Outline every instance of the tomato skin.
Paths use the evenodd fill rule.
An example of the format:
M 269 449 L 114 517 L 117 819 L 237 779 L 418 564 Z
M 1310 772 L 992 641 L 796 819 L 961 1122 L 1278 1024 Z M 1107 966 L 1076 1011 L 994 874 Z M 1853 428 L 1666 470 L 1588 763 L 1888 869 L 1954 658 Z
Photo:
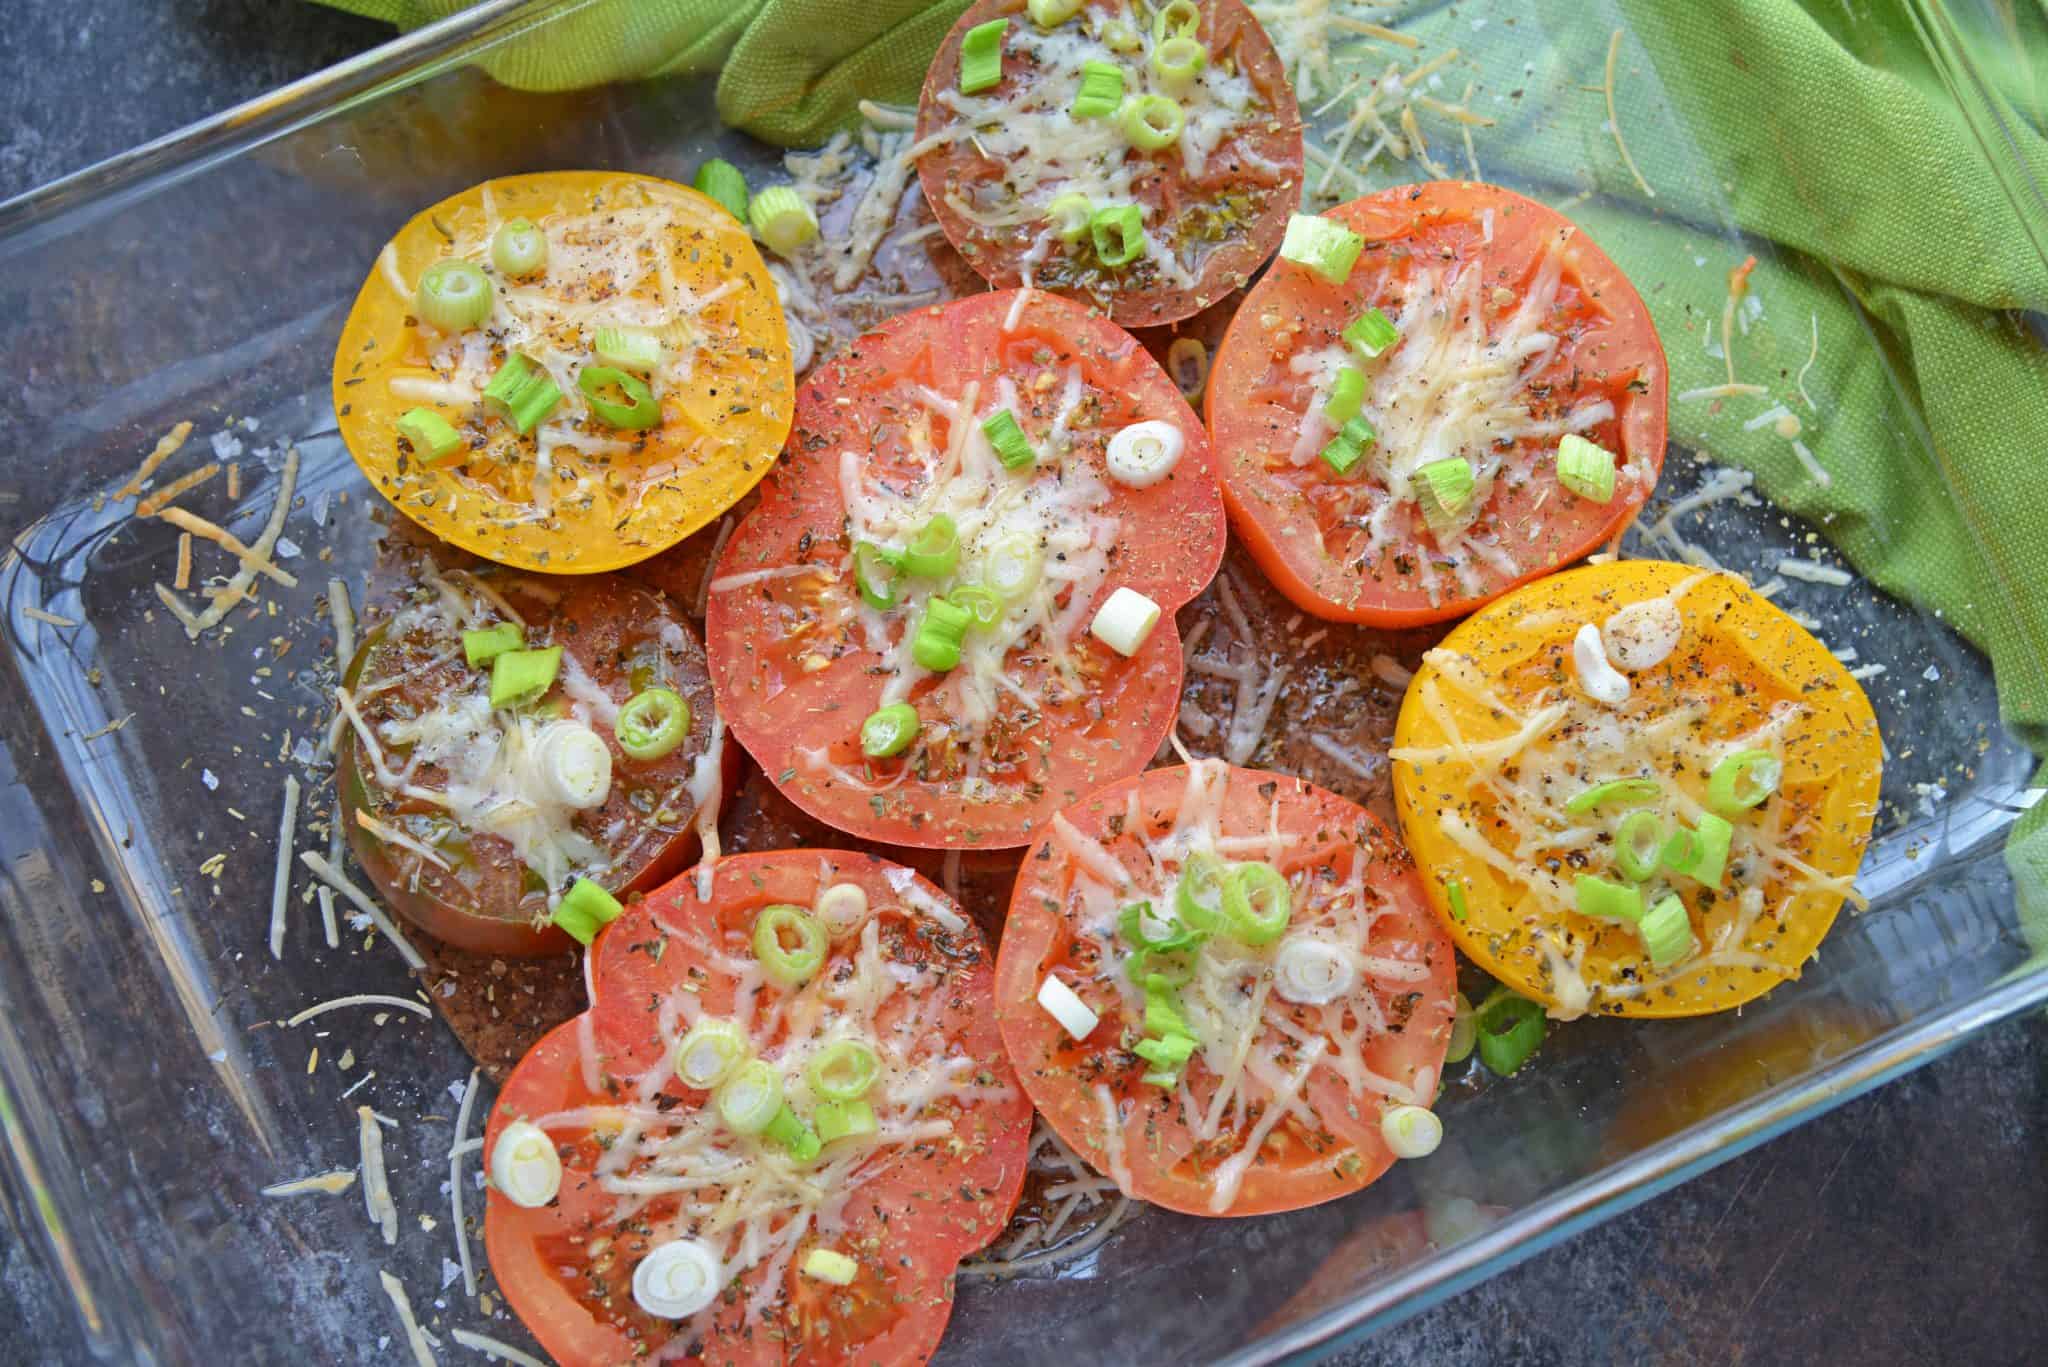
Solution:
M 1367 238 L 1367 249 L 1341 288 L 1282 262 L 1255 284 L 1219 348 L 1206 396 L 1205 417 L 1223 464 L 1224 494 L 1234 530 L 1271 580 L 1300 608 L 1319 617 L 1396 629 L 1460 618 L 1511 588 L 1554 571 L 1620 535 L 1653 489 L 1666 448 L 1668 372 L 1660 339 L 1640 297 L 1618 267 L 1569 220 L 1543 205 L 1491 184 L 1441 181 L 1398 187 L 1337 206 L 1326 213 Z M 1518 299 L 1540 255 L 1548 250 L 1564 261 L 1565 319 L 1551 329 L 1572 343 L 1538 374 L 1562 397 L 1605 397 L 1617 412 L 1584 435 L 1648 470 L 1648 480 L 1622 483 L 1607 506 L 1578 500 L 1543 472 L 1518 488 L 1499 480 L 1479 523 L 1515 533 L 1500 540 L 1516 571 L 1474 561 L 1483 585 L 1475 594 L 1451 588 L 1434 603 L 1408 563 L 1434 549 L 1419 542 L 1420 514 L 1409 519 L 1411 530 L 1362 570 L 1351 562 L 1365 542 L 1332 521 L 1341 483 L 1318 459 L 1293 469 L 1284 461 L 1305 406 L 1255 397 L 1270 392 L 1272 368 L 1280 363 L 1265 320 L 1306 330 L 1312 345 L 1335 343 L 1343 325 L 1370 306 L 1389 303 L 1388 282 L 1411 271 L 1415 260 L 1455 259 Z M 1342 556 L 1323 549 L 1327 538 L 1344 538 Z
M 780 578 L 710 594 L 705 628 L 714 686 L 728 726 L 787 797 L 821 821 L 864 839 L 906 847 L 989 849 L 1020 846 L 1061 806 L 1146 764 L 1176 716 L 1182 664 L 1173 611 L 1201 591 L 1221 561 L 1227 529 L 1206 434 L 1170 379 L 1132 336 L 1071 301 L 1033 290 L 1006 330 L 1017 292 L 980 295 L 900 316 L 815 370 L 799 391 L 797 423 L 779 468 L 762 486 L 759 504 L 731 535 L 717 565 L 720 580 L 845 553 L 847 514 L 840 479 L 841 452 L 869 452 L 871 464 L 892 459 L 886 447 L 920 385 L 945 393 L 1008 375 L 1031 395 L 1030 380 L 1079 365 L 1098 415 L 1086 429 L 1076 422 L 1074 454 L 1108 485 L 1119 524 L 1109 577 L 1096 591 L 1097 606 L 1117 586 L 1130 586 L 1161 605 L 1162 618 L 1136 656 L 1125 660 L 1079 629 L 1071 647 L 1089 684 L 1086 695 L 1030 713 L 1005 701 L 987 730 L 1013 748 L 1016 779 L 990 778 L 1001 799 L 963 800 L 954 777 L 919 773 L 914 751 L 874 770 L 873 791 L 858 788 L 814 763 L 820 754 L 851 773 L 863 769 L 857 728 L 881 701 L 880 659 L 851 624 L 858 600 L 850 561 L 833 574 Z M 1171 476 L 1146 488 L 1130 488 L 1106 479 L 1103 452 L 1110 432 L 1140 419 L 1171 422 L 1185 445 Z M 1012 670 L 1027 686 L 1051 675 L 1050 651 L 1011 651 Z M 926 678 L 910 694 L 915 704 L 939 685 Z
M 500 593 L 518 602 L 528 621 L 528 644 L 558 643 L 614 702 L 623 702 L 634 690 L 624 666 L 632 659 L 659 659 L 662 679 L 682 695 L 693 713 L 689 733 L 677 749 L 654 761 L 636 761 L 624 754 L 601 721 L 594 726 L 613 753 L 613 791 L 604 805 L 577 820 L 588 835 L 615 824 L 629 859 L 602 880 L 618 897 L 658 886 L 695 860 L 699 845 L 687 792 L 669 799 L 670 821 L 634 805 L 636 791 L 669 791 L 686 780 L 711 743 L 713 702 L 703 651 L 695 632 L 663 596 L 619 577 L 548 578 L 486 570 Z M 347 734 L 336 766 L 340 808 L 351 849 L 391 911 L 441 941 L 478 954 L 535 958 L 566 951 L 573 941 L 555 926 L 535 923 L 546 911 L 526 885 L 526 871 L 507 841 L 468 833 L 442 854 L 454 860 L 454 870 L 444 872 L 398 844 L 389 844 L 360 823 L 358 813 L 389 821 L 404 804 L 377 786 L 362 741 Z M 450 688 L 474 687 L 479 676 L 458 659 L 359 705 L 373 728 L 392 700 L 423 707 Z M 408 642 L 387 647 L 389 621 L 370 630 L 345 676 L 351 690 L 394 650 L 411 648 Z M 380 571 L 417 574 L 434 563 L 450 569 L 461 556 L 401 545 Z M 720 758 L 721 799 L 737 780 L 739 755 L 728 745 Z M 410 656 L 392 661 L 394 673 L 410 665 Z
M 1193 0 L 1202 17 L 1195 35 L 1217 62 L 1219 53 L 1234 61 L 1269 109 L 1236 139 L 1220 148 L 1202 177 L 1190 179 L 1176 151 L 1143 159 L 1132 197 L 1162 211 L 1190 202 L 1222 203 L 1229 192 L 1250 193 L 1257 207 L 1249 222 L 1233 222 L 1203 259 L 1195 284 L 1184 287 L 1155 274 L 1141 283 L 1113 273 L 1072 265 L 1055 243 L 1052 257 L 1035 271 L 1035 284 L 1091 302 L 1127 328 L 1149 328 L 1187 319 L 1243 285 L 1278 250 L 1290 214 L 1300 202 L 1304 155 L 1299 109 L 1284 65 L 1261 25 L 1241 0 Z M 950 202 L 949 193 L 959 181 L 981 182 L 1004 173 L 1000 165 L 957 144 L 935 147 L 917 162 L 922 196 L 960 256 L 995 290 L 1025 284 L 1021 261 L 1038 233 L 1033 224 L 1000 231 L 976 224 Z M 1021 0 L 976 0 L 953 25 L 932 61 L 921 93 L 916 137 L 923 141 L 956 117 L 938 98 L 958 86 L 961 45 L 967 30 L 991 19 L 1007 17 L 1013 27 L 1030 23 Z M 991 93 L 1008 93 L 1031 77 L 1022 61 L 1005 61 L 1004 80 Z M 1104 20 L 1128 12 L 1120 0 L 1097 0 L 1085 7 Z M 1239 140 L 1251 158 L 1224 153 Z M 1103 59 L 1119 57 L 1104 48 Z
M 1631 676 L 1632 694 L 1622 719 L 1638 732 L 1696 705 L 1704 712 L 1692 729 L 1715 740 L 1748 732 L 1781 706 L 1796 703 L 1802 714 L 1783 731 L 1783 782 L 1770 801 L 1791 814 L 1785 843 L 1824 874 L 1847 880 L 1859 867 L 1877 809 L 1883 754 L 1874 712 L 1847 667 L 1789 617 L 1734 576 L 1658 561 L 1628 560 L 1581 567 L 1520 587 L 1455 628 L 1415 675 L 1397 722 L 1392 764 L 1400 826 L 1422 869 L 1425 895 L 1459 948 L 1488 973 L 1527 997 L 1572 1011 L 1529 930 L 1572 936 L 1584 947 L 1583 977 L 1593 1012 L 1634 1017 L 1684 1017 L 1734 1008 L 1799 975 L 1832 925 L 1844 896 L 1774 878 L 1759 880 L 1772 911 L 1743 942 L 1743 962 L 1680 967 L 1667 984 L 1643 991 L 1637 985 L 1656 976 L 1634 930 L 1552 912 L 1528 890 L 1443 832 L 1441 814 L 1455 811 L 1484 831 L 1494 819 L 1473 796 L 1466 765 L 1433 754 L 1447 734 L 1429 706 L 1430 690 L 1444 685 L 1446 657 L 1473 661 L 1496 698 L 1520 709 L 1571 674 L 1571 641 L 1581 623 L 1600 623 L 1621 605 L 1676 593 L 1685 626 L 1678 646 L 1662 664 Z M 1680 888 L 1702 944 L 1735 927 L 1743 879 L 1739 845 L 1728 876 L 1713 896 Z M 1502 715 L 1453 688 L 1443 688 L 1447 712 L 1467 742 L 1494 738 L 1513 728 Z M 1462 880 L 1467 915 L 1453 915 L 1445 880 Z M 1665 787 L 1686 787 L 1666 770 Z
M 560 574 L 597 573 L 635 564 L 712 520 L 764 476 L 787 432 L 793 381 L 786 327 L 775 286 L 748 231 L 705 195 L 665 180 L 622 172 L 559 171 L 495 178 L 420 211 L 394 236 L 364 280 L 337 343 L 333 377 L 334 406 L 343 439 L 371 484 L 405 516 L 470 552 L 514 567 Z M 393 394 L 392 381 L 447 380 L 432 354 L 446 340 L 415 318 L 412 290 L 427 267 L 452 255 L 480 265 L 501 293 L 509 288 L 489 261 L 489 226 L 526 216 L 551 237 L 548 268 L 519 286 L 529 293 L 557 288 L 555 265 L 571 256 L 561 238 L 568 229 L 614 239 L 640 230 L 609 217 L 645 209 L 670 215 L 661 237 L 675 284 L 706 298 L 693 318 L 690 373 L 664 387 L 661 423 L 644 433 L 614 431 L 590 417 L 579 437 L 613 444 L 594 458 L 563 444 L 548 457 L 557 490 L 544 508 L 534 492 L 539 444 L 455 397 Z M 398 443 L 398 418 L 419 405 L 438 412 L 464 438 L 461 454 L 432 464 L 411 459 Z M 601 271 L 559 281 L 559 291 L 580 309 L 595 300 L 666 290 L 643 279 L 627 287 Z M 576 331 L 568 351 L 582 356 L 603 316 L 570 318 L 558 300 L 541 308 L 551 330 Z M 472 331 L 490 343 L 492 357 L 502 361 L 504 336 Z M 665 302 L 660 307 L 670 326 L 679 326 Z
M 1114 1169 L 1097 1083 L 1130 1109 L 1122 1126 L 1130 1196 L 1190 1215 L 1239 1217 L 1299 1209 L 1357 1191 L 1378 1178 L 1395 1161 L 1379 1132 L 1377 1096 L 1358 1099 L 1324 1069 L 1313 1070 L 1303 1094 L 1337 1145 L 1310 1156 L 1296 1150 L 1293 1162 L 1254 1162 L 1227 1210 L 1212 1209 L 1215 1180 L 1189 1157 L 1195 1140 L 1181 1119 L 1179 1098 L 1139 1082 L 1148 1065 L 1118 1048 L 1121 1032 L 1142 1030 L 1142 1022 L 1111 1010 L 1084 1043 L 1076 1044 L 1035 1000 L 1040 984 L 1055 965 L 1082 983 L 1121 971 L 1114 963 L 1089 965 L 1073 954 L 1085 938 L 1074 929 L 1066 873 L 1071 866 L 1054 835 L 1027 852 L 1011 905 L 998 960 L 996 1012 L 1009 1053 L 1044 1119 L 1099 1172 Z M 1281 833 L 1301 839 L 1275 862 L 1283 873 L 1322 869 L 1341 882 L 1355 857 L 1368 859 L 1365 882 L 1393 899 L 1373 926 L 1369 946 L 1427 967 L 1399 1011 L 1387 1014 L 1399 1027 L 1374 1037 L 1363 1049 L 1367 1064 L 1381 1076 L 1413 1083 L 1427 1101 L 1435 1095 L 1454 1011 L 1455 963 L 1449 939 L 1430 915 L 1412 862 L 1395 837 L 1372 814 L 1331 792 L 1283 775 L 1230 768 L 1219 826 L 1224 835 L 1264 835 L 1276 801 Z M 1140 831 L 1169 827 L 1190 781 L 1187 767 L 1153 769 L 1108 786 L 1061 814 L 1137 874 L 1150 858 L 1137 848 L 1130 820 L 1134 796 Z M 1216 1079 L 1197 1063 L 1189 1079 L 1198 1113 L 1213 1096 Z
M 988 1076 L 987 1090 L 969 1106 L 954 1105 L 954 1143 L 905 1146 L 897 1163 L 863 1181 L 861 1200 L 847 1203 L 834 1243 L 851 1251 L 881 1239 L 889 1254 L 882 1273 L 870 1257 L 850 1291 L 867 1293 L 858 1339 L 839 1337 L 842 1294 L 802 1279 L 793 1257 L 782 1281 L 789 1307 L 754 1321 L 740 1295 L 718 1301 L 702 1360 L 739 1367 L 800 1362 L 913 1366 L 930 1358 L 950 1316 L 956 1263 L 1000 1235 L 1023 1185 L 1031 1108 L 1008 1063 L 988 1006 L 994 958 L 972 924 L 958 931 L 902 909 L 908 887 L 942 904 L 943 894 L 904 868 L 846 851 L 795 850 L 723 857 L 712 867 L 709 899 L 697 897 L 699 872 L 688 873 L 634 903 L 600 934 L 590 953 L 591 1009 L 547 1035 L 512 1072 L 486 1122 L 485 1155 L 511 1120 L 618 1102 L 634 1078 L 668 1058 L 649 1004 L 686 990 L 711 1014 L 732 1011 L 737 979 L 708 955 L 706 947 L 741 944 L 758 908 L 780 901 L 810 906 L 826 882 L 855 882 L 902 936 L 898 952 L 944 962 L 947 976 L 927 990 L 943 1002 L 927 1029 L 949 1036 Z M 493 1273 L 524 1324 L 563 1367 L 609 1367 L 656 1346 L 669 1323 L 642 1315 L 623 1288 L 631 1266 L 621 1264 L 612 1323 L 592 1313 L 574 1285 L 589 1269 L 562 1266 L 563 1241 L 610 1224 L 589 1219 L 593 1191 L 584 1131 L 554 1132 L 566 1159 L 562 1195 L 547 1207 L 524 1209 L 492 1190 L 485 1212 L 485 1245 Z M 705 1104 L 670 1075 L 660 1097 L 663 1110 Z M 622 1225 L 617 1240 L 629 1259 L 645 1239 Z M 601 1075 L 594 1087 L 584 1077 L 584 1033 Z M 850 952 L 842 940 L 821 971 L 829 976 Z M 760 1283 L 743 1272 L 733 1283 L 751 1294 Z

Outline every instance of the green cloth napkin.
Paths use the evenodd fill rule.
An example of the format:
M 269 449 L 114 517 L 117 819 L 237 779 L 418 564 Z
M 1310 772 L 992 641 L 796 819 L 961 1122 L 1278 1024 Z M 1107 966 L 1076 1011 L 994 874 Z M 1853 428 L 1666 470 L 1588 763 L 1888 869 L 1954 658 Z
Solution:
M 1672 404 L 1673 438 L 1752 472 L 1776 505 L 1812 521 L 1870 581 L 1950 622 L 1992 657 L 2004 719 L 2037 753 L 2048 754 L 2048 242 L 2040 185 L 2048 185 L 2048 17 L 2038 5 L 1976 6 L 1970 31 L 1937 0 L 1634 0 L 1480 9 L 1418 0 L 1369 15 L 1420 40 L 1424 55 L 1460 50 L 1436 93 L 1447 99 L 1474 78 L 1473 108 L 1497 121 L 1474 139 L 1479 171 L 1530 187 L 1574 216 L 1639 285 L 1667 343 L 1674 395 L 1725 381 L 1718 334 L 1728 271 L 1761 239 L 1751 291 L 1763 311 L 1736 340 L 1739 379 L 1767 386 L 1771 399 Z M 854 121 L 856 100 L 913 102 L 932 53 L 966 0 L 634 0 L 600 6 L 489 55 L 490 73 L 505 83 L 535 89 L 720 70 L 716 102 L 726 122 L 779 145 L 807 145 Z M 2024 818 L 2007 845 L 2026 920 L 2048 929 L 2048 802 Z M 1783 438 L 1742 424 L 1772 400 L 1791 405 L 1832 485 L 1818 485 Z M 1622 130 L 1655 196 L 1646 196 L 1618 158 L 1601 93 L 1609 35 L 1625 29 L 1615 83 Z M 324 0 L 410 28 L 462 8 L 461 0 Z M 1451 127 L 1422 118 L 1449 174 L 1470 172 Z M 1383 158 L 1372 185 L 1426 174 Z M 1369 69 L 1411 54 L 1385 45 Z M 1294 6 L 1251 0 L 1270 15 Z
M 551 23 L 538 37 L 508 41 L 488 54 L 483 64 L 493 79 L 522 90 L 555 91 L 625 80 L 719 72 L 716 104 L 725 123 L 785 147 L 813 145 L 854 120 L 859 99 L 915 105 L 931 54 L 970 0 L 611 0 Z M 334 7 L 397 25 L 407 31 L 466 9 L 475 0 L 320 0 Z

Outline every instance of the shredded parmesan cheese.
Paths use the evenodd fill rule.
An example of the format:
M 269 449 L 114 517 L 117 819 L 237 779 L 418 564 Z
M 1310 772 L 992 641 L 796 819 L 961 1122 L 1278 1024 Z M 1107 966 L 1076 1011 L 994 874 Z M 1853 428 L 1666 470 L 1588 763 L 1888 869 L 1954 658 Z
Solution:
M 358 1107 L 360 1158 L 364 1189 L 366 1210 L 372 1222 L 380 1226 L 386 1245 L 394 1245 L 397 1240 L 398 1213 L 390 1195 L 383 1151 L 381 1129 L 376 1115 L 368 1105 Z

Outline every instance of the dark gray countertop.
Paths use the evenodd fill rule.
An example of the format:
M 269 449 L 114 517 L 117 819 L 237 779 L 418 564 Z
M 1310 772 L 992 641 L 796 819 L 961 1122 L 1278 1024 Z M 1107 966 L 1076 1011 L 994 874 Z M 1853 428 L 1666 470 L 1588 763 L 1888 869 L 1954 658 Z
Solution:
M 1875 1095 L 1865 1097 L 1330 1360 L 1342 1364 L 1815 1361 L 2009 1363 L 2039 1361 L 2048 1348 L 2048 1172 L 2048 1023 L 2034 1019 L 2001 1027 Z M 389 35 L 384 27 L 293 0 L 18 0 L 7 7 L 11 39 L 0 52 L 0 197 L 10 196 L 346 56 Z M 0 1342 L 14 1363 L 83 1361 L 56 1292 L 13 1233 L 0 1228 Z

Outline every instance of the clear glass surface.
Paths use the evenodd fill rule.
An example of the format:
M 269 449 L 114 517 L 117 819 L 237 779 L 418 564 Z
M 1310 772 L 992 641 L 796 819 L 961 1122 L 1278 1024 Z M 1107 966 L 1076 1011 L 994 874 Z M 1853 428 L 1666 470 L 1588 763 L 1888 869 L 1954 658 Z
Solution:
M 398 1331 L 376 1271 L 396 1273 L 436 1334 L 461 1325 L 527 1345 L 516 1321 L 468 1302 L 448 1278 L 447 1154 L 468 1059 L 439 1021 L 341 1012 L 293 1029 L 282 1022 L 308 1003 L 350 992 L 414 993 L 395 955 L 325 947 L 294 876 L 288 952 L 274 960 L 265 946 L 280 795 L 297 743 L 318 741 L 332 640 L 318 607 L 330 576 L 363 582 L 372 498 L 334 432 L 328 373 L 341 320 L 379 246 L 418 207 L 490 175 L 608 165 L 682 179 L 712 150 L 754 166 L 768 155 L 718 126 L 701 79 L 536 96 L 498 87 L 465 59 L 572 13 L 631 0 L 491 5 L 0 209 L 0 501 L 13 542 L 0 571 L 0 1134 L 7 1146 L 6 1193 L 100 1356 L 175 1363 L 387 1360 Z M 1059 1275 L 963 1284 L 941 1362 L 1276 1361 L 1390 1322 L 1934 1056 L 1969 1033 L 2048 998 L 2048 967 L 2030 961 L 2001 848 L 2033 761 L 2000 724 L 1989 663 L 1940 623 L 1859 583 L 1841 591 L 1793 583 L 1781 597 L 1888 669 L 1871 693 L 1891 752 L 1879 829 L 1860 881 L 1871 910 L 1842 919 L 1804 978 L 1735 1013 L 1677 1022 L 1584 1021 L 1554 1035 L 1540 1066 L 1491 1085 L 1455 1072 L 1442 1101 L 1446 1146 L 1353 1198 L 1287 1216 L 1211 1222 L 1147 1210 Z M 95 496 L 121 482 L 160 433 L 181 418 L 240 443 L 241 497 L 222 525 L 254 539 L 288 442 L 304 461 L 287 535 L 298 589 L 264 588 L 276 611 L 190 645 L 154 597 L 175 533 Z M 364 1216 L 360 1193 L 267 1200 L 263 1185 L 355 1164 L 360 1101 L 396 1121 L 385 1138 L 402 1235 L 388 1250 Z M 1732 562 L 1805 552 L 1808 528 L 1768 507 L 1721 503 L 1702 514 L 1693 539 Z M 1946 80 L 1973 81 L 1972 53 L 1996 37 L 1997 5 L 1916 5 Z M 1700 478 L 1680 436 L 1663 487 L 1683 494 Z M 2024 172 L 1999 166 L 2009 193 L 2040 202 Z M 1986 128 L 1968 155 L 1998 159 L 1997 128 Z

